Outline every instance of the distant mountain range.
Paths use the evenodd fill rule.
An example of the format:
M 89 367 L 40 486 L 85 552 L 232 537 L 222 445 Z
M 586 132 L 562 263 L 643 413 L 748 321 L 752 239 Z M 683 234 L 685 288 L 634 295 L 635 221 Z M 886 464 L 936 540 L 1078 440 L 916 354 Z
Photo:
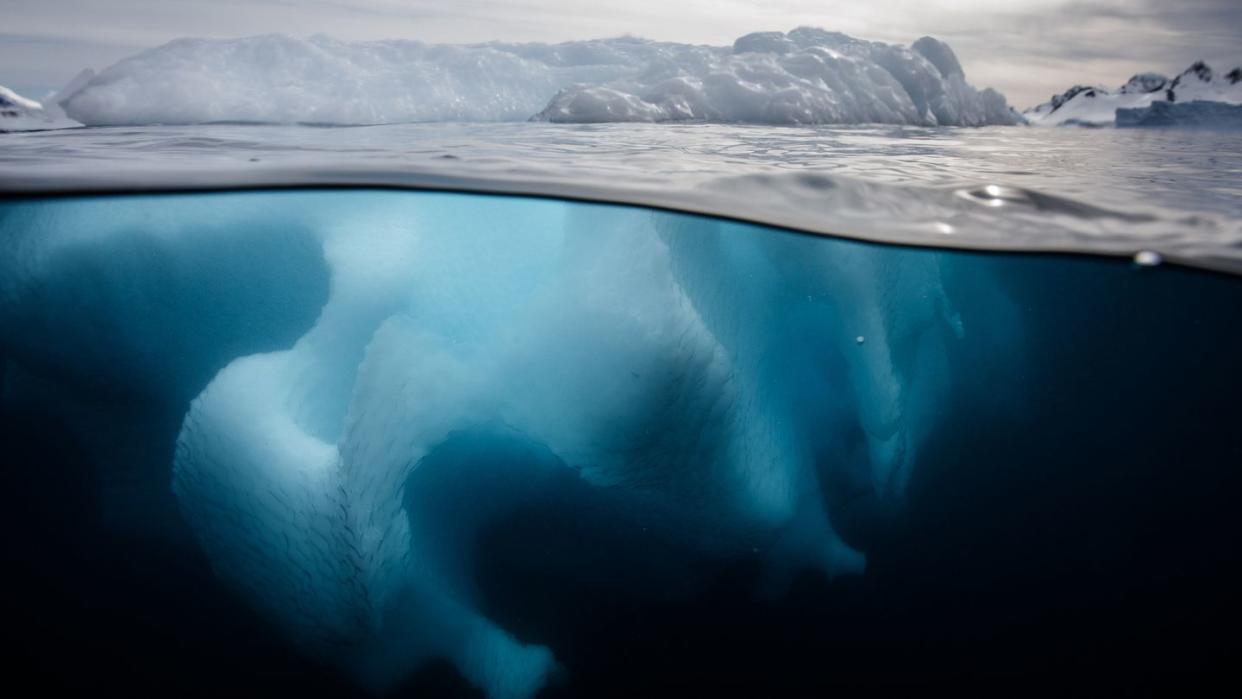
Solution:
M 78 91 L 96 76 L 93 70 L 87 69 L 82 71 L 59 91 L 50 95 L 41 102 L 23 96 L 11 89 L 0 85 L 0 131 L 18 131 L 73 127 L 82 125 L 66 116 L 60 103 Z
M 1133 76 L 1126 84 L 1114 91 L 1098 86 L 1077 85 L 1046 102 L 1023 112 L 1023 116 L 1033 125 L 1074 125 L 1095 126 L 1115 124 L 1118 109 L 1127 110 L 1127 114 L 1133 114 L 1132 110 L 1151 108 L 1153 104 L 1162 104 L 1159 108 L 1162 114 L 1171 113 L 1167 104 L 1186 104 L 1196 102 L 1207 102 L 1228 105 L 1242 104 L 1242 67 L 1236 67 L 1226 72 L 1217 72 L 1200 60 L 1172 79 L 1158 73 L 1144 73 Z

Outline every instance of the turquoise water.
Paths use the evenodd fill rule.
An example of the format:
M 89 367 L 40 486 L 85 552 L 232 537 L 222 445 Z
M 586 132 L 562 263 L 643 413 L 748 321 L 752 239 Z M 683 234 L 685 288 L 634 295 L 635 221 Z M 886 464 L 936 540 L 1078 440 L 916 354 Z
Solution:
M 0 429 L 4 436 L 10 633 L 22 640 L 19 666 L 47 687 L 120 689 L 138 695 L 232 694 L 574 696 L 727 693 L 799 695 L 929 689 L 1016 693 L 1069 683 L 1087 693 L 1192 684 L 1228 674 L 1238 658 L 1239 496 L 1242 280 L 1235 276 L 1121 257 L 954 250 L 841 239 L 692 214 L 556 199 L 356 188 L 348 189 L 7 198 L 0 203 Z

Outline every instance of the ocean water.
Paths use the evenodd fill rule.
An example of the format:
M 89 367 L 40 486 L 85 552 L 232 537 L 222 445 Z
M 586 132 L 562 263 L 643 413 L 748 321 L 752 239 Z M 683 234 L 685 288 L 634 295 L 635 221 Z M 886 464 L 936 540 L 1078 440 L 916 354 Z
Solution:
M 205 169 L 237 167 L 261 171 L 272 165 L 309 169 L 356 166 L 378 171 L 386 166 L 412 172 L 447 167 L 456 174 L 493 174 L 507 177 L 590 178 L 621 184 L 689 187 L 723 175 L 809 171 L 899 185 L 955 186 L 993 184 L 1024 188 L 1117 210 L 1164 208 L 1171 212 L 1238 214 L 1242 160 L 1235 133 L 1211 130 L 1043 128 L 1008 127 L 946 128 L 883 126 L 784 127 L 704 124 L 620 124 L 566 125 L 535 123 L 409 124 L 343 128 L 217 124 L 213 125 L 92 128 L 5 134 L 0 156 L 7 182 L 24 174 L 63 175 L 76 164 L 97 163 L 111 171 L 181 168 Z
M 1159 129 L 840 127 L 793 127 L 700 125 L 502 123 L 498 124 L 414 124 L 347 128 L 216 124 L 185 127 L 96 128 L 0 134 L 0 189 L 13 192 L 150 190 L 359 184 L 514 193 L 632 203 L 724 216 L 839 236 L 947 247 L 1088 252 L 1129 256 L 1146 248 L 1191 264 L 1236 271 L 1242 245 L 1242 150 L 1228 131 Z
M 1194 688 L 1231 675 L 1238 660 L 1241 430 L 1238 147 L 1222 135 L 1100 130 L 678 127 L 426 126 L 326 129 L 218 125 L 192 128 L 100 129 L 1 135 L 0 264 L 0 440 L 5 482 L 6 615 L 13 674 L 50 690 L 120 691 L 139 696 L 428 696 L 845 695 L 910 692 L 1111 694 Z

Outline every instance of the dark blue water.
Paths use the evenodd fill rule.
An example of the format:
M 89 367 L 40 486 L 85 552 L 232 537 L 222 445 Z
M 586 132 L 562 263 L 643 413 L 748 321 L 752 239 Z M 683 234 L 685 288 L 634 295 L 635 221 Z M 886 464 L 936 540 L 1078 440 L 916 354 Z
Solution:
M 453 598 L 527 647 L 545 647 L 556 658 L 541 696 L 897 694 L 924 690 L 973 694 L 1127 694 L 1199 688 L 1231 676 L 1238 659 L 1240 533 L 1242 282 L 1235 276 L 1089 256 L 981 253 L 863 244 L 677 214 L 543 200 L 352 191 L 5 200 L 0 207 L 0 339 L 6 595 L 10 678 L 47 689 L 153 696 L 469 696 L 491 680 L 469 679 Z M 392 450 L 409 450 L 396 492 L 412 558 L 339 582 L 330 556 L 301 558 L 297 537 L 310 531 L 308 510 L 332 533 L 360 521 L 319 506 L 310 485 L 286 511 L 250 496 L 314 460 L 286 445 L 262 416 L 276 411 L 341 449 L 341 472 L 371 474 Z M 343 509 L 377 501 L 384 479 L 354 483 L 341 480 Z M 252 356 L 274 357 L 230 389 L 227 379 Z M 292 550 L 299 573 L 288 575 L 281 556 Z M 334 617 L 332 605 L 369 610 Z M 271 531 L 287 542 L 263 549 Z

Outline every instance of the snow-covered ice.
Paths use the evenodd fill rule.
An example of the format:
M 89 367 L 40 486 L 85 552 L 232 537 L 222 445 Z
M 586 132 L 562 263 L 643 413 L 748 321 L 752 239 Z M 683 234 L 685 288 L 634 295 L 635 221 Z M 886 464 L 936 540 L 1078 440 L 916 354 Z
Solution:
M 557 89 L 576 82 L 609 80 L 632 70 L 653 55 L 671 50 L 667 44 L 627 39 L 547 45 L 490 44 L 466 46 L 434 45 L 413 41 L 344 42 L 319 35 L 305 41 L 279 34 L 227 40 L 180 39 L 123 60 L 103 71 L 65 104 L 70 115 L 88 124 L 178 124 L 212 122 L 310 123 L 348 125 L 430 121 L 489 121 L 524 120 L 540 109 Z
M 926 36 L 909 48 L 854 39 L 843 34 L 805 27 L 784 34 L 779 32 L 754 33 L 737 39 L 731 51 L 703 51 L 648 66 L 642 73 L 600 85 L 575 86 L 558 94 L 536 119 L 567 122 L 654 121 L 680 120 L 785 124 L 876 123 L 943 125 L 1014 124 L 1015 120 L 1002 95 L 992 90 L 979 91 L 968 85 L 960 65 L 948 45 Z
M 908 47 L 859 40 L 837 33 L 805 27 L 790 31 L 749 34 L 728 47 L 664 43 L 629 37 L 551 44 L 511 44 L 437 45 L 402 40 L 349 42 L 318 36 L 305 40 L 276 34 L 229 40 L 180 39 L 123 60 L 105 70 L 64 101 L 69 116 L 89 125 L 183 124 L 213 122 L 309 123 L 347 125 L 439 121 L 510 121 L 530 119 L 571 122 L 683 120 L 791 124 L 867 122 L 930 125 L 1009 124 L 1019 120 L 996 91 L 971 88 L 949 46 L 927 36 Z

